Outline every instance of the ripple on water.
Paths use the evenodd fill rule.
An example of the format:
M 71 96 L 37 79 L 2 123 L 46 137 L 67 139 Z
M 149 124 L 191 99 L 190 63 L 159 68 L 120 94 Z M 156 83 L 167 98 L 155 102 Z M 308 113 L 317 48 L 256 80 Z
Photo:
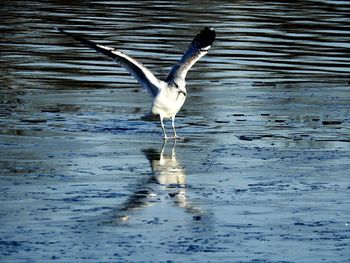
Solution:
M 86 262 L 165 261 L 176 259 L 180 261 L 232 261 L 232 256 L 239 262 L 298 262 L 329 261 L 345 262 L 349 259 L 348 184 L 350 130 L 349 125 L 350 94 L 349 89 L 350 60 L 349 1 L 312 1 L 197 1 L 36 1 L 1 0 L 0 77 L 0 186 L 1 194 L 0 261 L 45 261 L 49 258 L 63 262 L 80 261 Z M 188 74 L 188 99 L 176 120 L 178 132 L 186 140 L 178 141 L 172 155 L 170 141 L 161 159 L 161 130 L 158 122 L 145 122 L 139 118 L 149 110 L 151 100 L 130 75 L 111 61 L 53 30 L 52 26 L 59 26 L 105 45 L 118 48 L 140 60 L 160 77 L 164 77 L 198 31 L 208 25 L 216 28 L 217 39 L 209 53 Z M 155 171 L 162 172 L 162 161 L 172 163 L 187 182 L 159 186 L 154 178 Z M 147 157 L 142 149 L 150 149 L 158 159 Z

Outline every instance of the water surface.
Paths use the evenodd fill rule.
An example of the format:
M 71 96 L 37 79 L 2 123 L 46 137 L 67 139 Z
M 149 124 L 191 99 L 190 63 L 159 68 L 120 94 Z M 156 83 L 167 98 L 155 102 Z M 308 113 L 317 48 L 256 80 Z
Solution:
M 238 262 L 349 262 L 349 225 L 350 111 L 350 30 L 348 21 L 350 6 L 347 1 L 175 1 L 167 3 L 163 1 L 5 1 L 0 8 L 2 22 L 0 44 L 0 180 L 1 198 L 0 262 L 44 262 L 48 259 L 64 262 L 178 261 L 229 262 L 233 258 Z M 115 47 L 140 60 L 163 79 L 195 35 L 205 26 L 213 26 L 217 32 L 217 39 L 208 55 L 201 59 L 188 74 L 188 99 L 176 120 L 178 132 L 185 140 L 163 144 L 159 123 L 142 121 L 140 117 L 149 110 L 151 100 L 128 73 L 106 58 L 53 30 L 52 26 L 59 26 L 105 45 Z

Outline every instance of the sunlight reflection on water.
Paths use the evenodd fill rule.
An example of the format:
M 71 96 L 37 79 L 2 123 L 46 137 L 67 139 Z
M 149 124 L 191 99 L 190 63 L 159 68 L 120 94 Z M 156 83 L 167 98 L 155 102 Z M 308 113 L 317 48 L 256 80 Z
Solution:
M 0 189 L 3 194 L 1 200 L 0 261 L 20 260 L 38 262 L 50 258 L 68 262 L 76 259 L 86 262 L 142 261 L 146 258 L 153 261 L 181 260 L 231 262 L 233 255 L 238 261 L 303 262 L 318 260 L 346 262 L 349 233 L 346 211 L 350 210 L 348 199 L 349 180 L 344 171 L 349 171 L 350 111 L 349 75 L 350 71 L 350 34 L 348 20 L 350 6 L 347 1 L 200 1 L 39 1 L 5 1 L 1 3 L 0 76 Z M 188 77 L 188 99 L 177 119 L 178 133 L 187 139 L 177 143 L 176 155 L 165 155 L 163 160 L 173 164 L 187 181 L 182 190 L 187 202 L 173 203 L 172 190 L 165 191 L 151 178 L 168 170 L 161 168 L 161 135 L 158 123 L 141 121 L 140 117 L 149 110 L 151 100 L 129 74 L 109 60 L 53 30 L 53 25 L 79 33 L 94 41 L 120 49 L 140 60 L 160 77 L 165 77 L 194 36 L 204 26 L 214 26 L 218 37 L 209 53 L 190 70 Z M 158 189 L 162 196 L 151 208 L 121 213 L 123 207 L 143 187 Z M 111 224 L 121 215 L 131 220 Z

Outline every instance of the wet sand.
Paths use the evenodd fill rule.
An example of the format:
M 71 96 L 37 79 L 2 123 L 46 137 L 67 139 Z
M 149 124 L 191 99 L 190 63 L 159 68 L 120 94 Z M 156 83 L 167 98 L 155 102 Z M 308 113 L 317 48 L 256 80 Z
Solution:
M 177 130 L 183 140 L 163 142 L 159 122 L 141 121 L 141 116 L 148 111 L 151 100 L 127 74 L 96 54 L 74 44 L 42 24 L 34 30 L 22 29 L 6 36 L 1 48 L 7 47 L 1 68 L 0 155 L 0 223 L 0 262 L 237 262 L 346 262 L 350 260 L 349 245 L 350 231 L 349 212 L 350 126 L 349 59 L 344 55 L 349 37 L 340 22 L 328 21 L 339 37 L 325 41 L 320 38 L 297 37 L 283 27 L 285 46 L 280 49 L 283 59 L 276 61 L 279 36 L 271 34 L 268 45 L 263 39 L 272 27 L 258 27 L 260 34 L 232 20 L 232 8 L 237 7 L 244 21 L 251 21 L 254 25 L 264 18 L 249 9 L 254 8 L 264 13 L 254 1 L 247 1 L 253 5 L 231 6 L 224 1 L 213 12 L 224 20 L 215 24 L 220 37 L 208 57 L 202 59 L 189 75 L 188 85 L 189 97 L 176 120 Z M 118 7 L 109 3 L 110 16 L 115 19 L 129 13 L 134 18 L 124 18 L 119 37 L 114 35 L 114 29 L 108 27 L 97 36 L 124 47 L 141 58 L 150 51 L 152 56 L 145 61 L 167 73 L 161 54 L 168 52 L 175 61 L 194 33 L 186 29 L 184 17 L 197 15 L 202 9 L 198 6 L 189 14 L 184 3 L 174 18 L 166 18 L 167 10 L 155 9 L 164 15 L 163 20 L 173 22 L 187 37 L 183 40 L 169 25 L 158 31 L 160 38 L 151 37 L 159 22 L 146 15 L 136 15 L 158 6 L 152 0 L 146 8 L 136 4 L 118 14 L 111 12 Z M 71 24 L 67 17 L 77 21 L 81 6 L 60 6 L 49 1 L 39 10 L 59 21 L 54 12 L 66 11 L 64 23 Z M 349 11 L 349 4 L 339 3 L 331 8 L 325 2 L 312 12 L 309 23 L 318 14 L 326 20 Z M 101 18 L 102 2 L 80 19 L 97 28 L 105 21 Z M 54 37 L 47 45 L 31 47 L 28 38 L 22 44 L 7 46 L 25 36 L 32 40 L 37 38 L 36 34 Z M 140 32 L 129 30 L 133 26 L 139 27 L 143 22 L 153 29 L 140 35 L 146 42 L 141 44 L 134 40 Z M 324 56 L 336 67 L 320 61 L 310 66 L 308 54 L 315 57 L 322 48 Z M 34 27 L 28 11 L 22 17 L 29 27 Z M 294 47 L 305 55 L 300 57 L 289 56 Z M 276 9 L 287 13 L 288 8 L 277 1 Z M 174 41 L 164 42 L 168 34 L 174 34 Z M 208 14 L 199 25 L 211 22 Z M 272 25 L 281 24 L 270 16 Z M 161 47 L 166 48 L 157 55 L 156 49 Z M 294 10 L 308 10 L 299 5 Z M 312 45 L 298 46 L 309 41 Z M 313 1 L 304 1 L 306 7 Z M 35 11 L 39 7 L 28 5 Z M 176 52 L 171 48 L 180 45 Z

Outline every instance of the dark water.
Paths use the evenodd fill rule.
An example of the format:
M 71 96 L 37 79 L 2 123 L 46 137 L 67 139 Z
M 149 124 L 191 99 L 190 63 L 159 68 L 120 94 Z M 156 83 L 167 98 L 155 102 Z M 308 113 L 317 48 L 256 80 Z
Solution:
M 349 262 L 350 228 L 349 176 L 350 138 L 350 3 L 345 1 L 109 1 L 1 1 L 0 50 L 0 183 L 1 198 L 0 221 L 0 262 L 125 262 L 192 261 L 213 262 Z M 141 116 L 149 110 L 151 100 L 129 74 L 109 60 L 53 30 L 51 26 L 59 26 L 105 45 L 116 47 L 139 59 L 160 77 L 165 76 L 198 31 L 205 26 L 215 26 L 217 39 L 208 55 L 195 65 L 188 75 L 188 99 L 176 120 L 178 131 L 186 140 L 163 145 L 159 123 L 140 120 Z

